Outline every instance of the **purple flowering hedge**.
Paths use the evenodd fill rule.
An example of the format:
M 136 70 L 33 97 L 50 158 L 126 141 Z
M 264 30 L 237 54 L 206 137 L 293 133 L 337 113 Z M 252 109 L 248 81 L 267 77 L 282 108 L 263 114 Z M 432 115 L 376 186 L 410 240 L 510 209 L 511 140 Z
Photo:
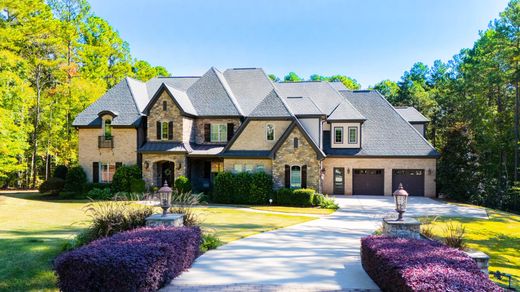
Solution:
M 361 258 L 363 267 L 368 274 L 379 286 L 384 291 L 502 291 L 502 289 L 492 282 L 485 274 L 481 272 L 476 263 L 462 251 L 448 247 L 438 242 L 433 241 L 409 239 L 381 236 L 369 236 L 361 239 Z
M 54 266 L 58 279 L 58 286 L 63 291 L 155 291 L 189 268 L 198 255 L 201 242 L 201 230 L 197 227 L 144 227 L 121 233 L 95 241 L 87 245 L 63 254 L 56 258 Z

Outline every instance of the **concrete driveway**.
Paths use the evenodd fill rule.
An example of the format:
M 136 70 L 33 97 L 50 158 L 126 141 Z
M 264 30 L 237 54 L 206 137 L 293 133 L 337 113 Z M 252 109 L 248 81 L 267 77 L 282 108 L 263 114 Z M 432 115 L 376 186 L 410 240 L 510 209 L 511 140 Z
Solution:
M 335 197 L 341 207 L 338 211 L 330 215 L 316 220 L 253 236 L 232 242 L 215 250 L 209 251 L 197 259 L 192 268 L 173 281 L 163 291 L 280 291 L 285 290 L 300 291 L 341 290 L 378 290 L 377 286 L 361 268 L 359 250 L 361 237 L 371 234 L 379 226 L 383 215 L 393 212 L 394 207 L 392 197 L 373 197 L 357 196 L 355 197 Z M 431 199 L 411 197 L 409 211 L 404 215 L 435 215 L 464 216 L 486 218 L 485 210 L 445 204 Z

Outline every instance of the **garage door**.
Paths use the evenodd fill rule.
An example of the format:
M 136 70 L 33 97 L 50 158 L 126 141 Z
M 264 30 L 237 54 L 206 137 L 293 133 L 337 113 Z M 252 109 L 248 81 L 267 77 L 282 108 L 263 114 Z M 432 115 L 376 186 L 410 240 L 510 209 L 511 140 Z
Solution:
M 353 195 L 384 195 L 384 169 L 353 169 Z
M 424 169 L 394 169 L 392 173 L 392 189 L 394 190 L 398 189 L 399 183 L 402 183 L 405 190 L 412 196 L 424 196 Z

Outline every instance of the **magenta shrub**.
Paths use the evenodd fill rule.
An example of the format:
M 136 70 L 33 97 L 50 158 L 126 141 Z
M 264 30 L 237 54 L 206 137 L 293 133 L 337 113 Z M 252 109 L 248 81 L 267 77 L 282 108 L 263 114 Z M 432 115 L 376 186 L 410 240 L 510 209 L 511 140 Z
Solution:
M 201 242 L 201 230 L 197 227 L 146 227 L 116 234 L 110 237 L 94 241 L 86 246 L 62 254 L 55 259 L 54 266 L 58 279 L 58 286 L 63 291 L 155 291 L 189 268 L 198 255 Z
M 406 239 L 382 236 L 370 236 L 361 239 L 361 258 L 363 267 L 368 274 L 379 286 L 384 291 L 502 291 L 500 287 L 493 283 L 485 274 L 481 272 L 476 263 L 467 255 L 463 252 L 434 241 Z

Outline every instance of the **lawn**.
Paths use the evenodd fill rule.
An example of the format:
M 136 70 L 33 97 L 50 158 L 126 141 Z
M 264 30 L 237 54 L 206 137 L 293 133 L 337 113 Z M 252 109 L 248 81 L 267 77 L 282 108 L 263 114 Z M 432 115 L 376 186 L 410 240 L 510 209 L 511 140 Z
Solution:
M 283 206 L 253 206 L 249 208 L 258 210 L 269 211 L 279 212 L 286 213 L 306 214 L 319 215 L 328 215 L 336 211 L 332 209 L 312 208 L 289 207 Z
M 0 194 L 0 291 L 56 290 L 55 277 L 51 269 L 53 259 L 60 251 L 62 246 L 78 232 L 87 226 L 89 218 L 84 213 L 83 207 L 88 203 L 86 201 L 44 200 L 40 195 L 32 193 L 20 193 L 18 194 Z M 316 219 L 312 217 L 257 213 L 228 208 L 201 208 L 197 210 L 203 222 L 203 227 L 212 230 L 220 237 L 223 242 L 228 242 L 254 234 Z
M 436 236 L 442 236 L 444 233 L 444 228 L 448 222 L 457 222 L 464 225 L 466 232 L 466 241 L 469 248 L 482 251 L 490 256 L 490 265 L 489 270 L 494 271 L 498 270 L 505 273 L 512 274 L 515 278 L 516 289 L 520 288 L 519 284 L 520 278 L 520 216 L 509 213 L 488 209 L 489 219 L 464 218 L 444 217 L 440 217 L 435 221 L 433 231 Z M 492 280 L 497 281 L 493 276 Z

